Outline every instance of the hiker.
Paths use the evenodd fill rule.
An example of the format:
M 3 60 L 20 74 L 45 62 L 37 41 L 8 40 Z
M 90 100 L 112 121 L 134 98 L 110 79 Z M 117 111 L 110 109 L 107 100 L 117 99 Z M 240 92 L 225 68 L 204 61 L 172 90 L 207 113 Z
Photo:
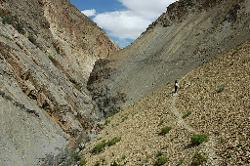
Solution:
M 175 84 L 174 88 L 175 86 L 174 94 L 176 94 L 179 88 L 179 84 L 178 80 L 175 80 Z

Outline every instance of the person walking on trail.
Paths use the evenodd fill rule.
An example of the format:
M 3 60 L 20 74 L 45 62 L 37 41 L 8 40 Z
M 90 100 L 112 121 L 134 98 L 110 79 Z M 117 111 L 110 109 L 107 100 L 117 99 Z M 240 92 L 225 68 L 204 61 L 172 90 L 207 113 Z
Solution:
M 174 85 L 175 91 L 174 89 L 174 94 L 177 94 L 179 87 L 180 87 L 179 84 L 178 80 L 175 81 L 175 87 Z

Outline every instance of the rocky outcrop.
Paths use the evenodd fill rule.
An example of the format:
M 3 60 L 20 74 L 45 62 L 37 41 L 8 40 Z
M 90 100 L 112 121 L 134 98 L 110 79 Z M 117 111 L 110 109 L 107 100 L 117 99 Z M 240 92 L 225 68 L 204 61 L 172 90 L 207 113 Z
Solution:
M 232 0 L 228 1 L 220 0 L 181 0 L 170 5 L 165 13 L 158 19 L 131 45 L 110 58 L 111 63 L 106 67 L 111 67 L 113 71 L 109 79 L 106 79 L 98 84 L 102 86 L 105 85 L 110 89 L 110 93 L 115 95 L 118 91 L 127 94 L 128 103 L 134 102 L 164 83 L 173 81 L 180 78 L 188 72 L 197 67 L 207 62 L 212 58 L 220 54 L 234 48 L 238 45 L 250 39 L 250 16 L 249 1 L 245 0 Z
M 184 0 L 180 0 L 175 3 L 171 4 L 167 9 L 166 13 L 165 13 L 158 18 L 150 27 L 152 27 L 159 23 L 163 26 L 166 27 L 178 22 L 184 21 L 187 17 L 189 14 L 197 12 L 205 12 L 217 6 L 224 5 L 222 6 L 227 6 L 227 1 L 223 0 L 188 0 L 190 1 Z M 231 9 L 226 13 L 227 15 L 223 21 L 227 20 L 228 21 L 235 22 L 237 18 L 237 11 L 241 9 L 239 3 L 243 3 L 244 0 L 238 0 L 229 5 Z
M 118 49 L 95 24 L 82 14 L 66 0 L 58 0 L 54 1 L 46 0 L 32 0 L 28 1 L 10 0 L 7 1 L 3 0 L 0 4 L 0 94 L 0 111 L 1 115 L 0 142 L 1 146 L 0 165 L 41 165 L 43 161 L 48 161 L 40 159 L 50 156 L 50 163 L 53 162 L 53 156 L 56 156 L 67 149 L 67 144 L 72 148 L 79 137 L 95 128 L 95 122 L 98 117 L 98 112 L 95 111 L 91 96 L 86 87 L 88 79 L 92 70 L 95 61 L 101 58 L 105 58 Z

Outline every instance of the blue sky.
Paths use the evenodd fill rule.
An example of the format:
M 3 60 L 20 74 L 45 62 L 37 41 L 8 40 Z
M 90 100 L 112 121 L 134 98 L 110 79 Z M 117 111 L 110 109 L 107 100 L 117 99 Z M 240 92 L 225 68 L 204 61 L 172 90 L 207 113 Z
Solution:
M 84 11 L 82 10 L 93 9 L 97 9 L 95 10 L 99 13 L 110 11 L 115 11 L 123 9 L 125 9 L 125 8 L 119 1 L 115 0 L 70 0 L 72 4 L 74 4 L 79 10 Z
M 71 0 L 71 3 L 77 7 L 83 13 L 92 19 L 99 26 L 104 29 L 110 38 L 121 47 L 125 47 L 135 40 L 135 39 L 139 37 L 141 33 L 145 31 L 149 24 L 150 24 L 157 18 L 165 11 L 167 6 L 177 0 Z

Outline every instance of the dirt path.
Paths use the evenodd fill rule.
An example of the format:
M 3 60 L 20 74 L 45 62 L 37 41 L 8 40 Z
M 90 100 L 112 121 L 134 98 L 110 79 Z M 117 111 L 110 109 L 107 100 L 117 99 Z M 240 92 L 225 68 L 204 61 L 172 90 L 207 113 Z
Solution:
M 176 116 L 177 119 L 176 119 L 179 126 L 184 128 L 190 132 L 192 133 L 196 133 L 196 132 L 191 126 L 186 123 L 182 117 L 182 114 L 180 114 L 176 107 L 176 100 L 178 96 L 178 94 L 174 94 L 173 97 L 171 105 L 171 109 L 172 113 Z
M 208 158 L 207 165 L 212 166 L 219 166 L 219 157 L 216 155 L 215 150 L 215 146 L 216 146 L 215 142 L 215 138 L 214 138 L 210 136 L 209 139 L 209 141 L 204 144 L 204 151 L 208 156 Z M 176 118 L 178 126 L 181 127 L 182 127 L 191 133 L 196 134 L 200 133 L 198 132 L 188 124 L 186 123 L 182 117 L 182 115 L 178 110 L 176 107 L 176 101 L 178 97 L 178 94 L 174 94 L 172 97 L 171 109 L 170 109 L 177 119 Z

